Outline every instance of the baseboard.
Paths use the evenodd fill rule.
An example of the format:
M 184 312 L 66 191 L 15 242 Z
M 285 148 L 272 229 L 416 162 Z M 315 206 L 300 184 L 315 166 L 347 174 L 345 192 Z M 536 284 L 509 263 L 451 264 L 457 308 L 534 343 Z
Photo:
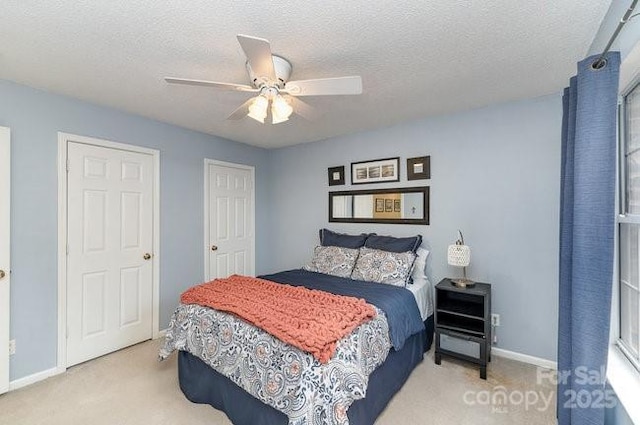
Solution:
M 32 374 L 25 377 L 14 380 L 9 383 L 9 391 L 16 390 L 46 379 L 53 376 L 61 374 L 66 372 L 66 368 L 60 367 L 56 367 L 49 369 Z M 168 329 L 163 329 L 158 332 L 156 339 L 164 338 Z
M 25 377 L 14 380 L 9 383 L 9 391 L 13 391 L 38 382 L 46 379 L 53 376 L 64 373 L 67 369 L 63 367 L 55 367 L 50 369 L 49 369 L 32 374 Z M 155 339 L 164 338 L 168 329 L 164 329 L 159 331 Z
M 531 364 L 537 366 L 553 370 L 557 370 L 557 363 L 553 361 L 537 357 L 515 352 L 499 348 L 492 347 L 491 350 L 492 355 Z
M 13 391 L 46 379 L 64 372 L 64 370 L 60 370 L 56 367 L 49 369 L 29 375 L 25 377 L 14 380 L 9 383 L 9 391 Z

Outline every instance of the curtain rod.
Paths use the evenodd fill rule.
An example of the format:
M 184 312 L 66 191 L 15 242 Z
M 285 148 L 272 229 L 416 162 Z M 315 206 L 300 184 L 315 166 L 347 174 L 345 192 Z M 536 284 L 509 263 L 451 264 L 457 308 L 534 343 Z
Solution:
M 635 7 L 639 0 L 633 0 L 622 18 L 603 51 L 597 60 L 593 62 L 592 67 L 594 69 L 599 69 L 603 68 L 606 64 L 605 57 L 614 42 L 622 29 L 629 19 L 633 17 L 631 15 Z

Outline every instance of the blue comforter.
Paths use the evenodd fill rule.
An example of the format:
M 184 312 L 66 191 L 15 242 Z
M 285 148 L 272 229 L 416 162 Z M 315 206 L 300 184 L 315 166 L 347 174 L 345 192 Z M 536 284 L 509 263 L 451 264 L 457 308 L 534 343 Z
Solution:
M 415 299 L 410 291 L 404 288 L 383 284 L 359 281 L 312 272 L 301 269 L 296 269 L 258 277 L 280 283 L 320 290 L 335 294 L 362 298 L 384 311 L 387 317 L 391 342 L 396 351 L 402 348 L 407 338 L 425 329 Z

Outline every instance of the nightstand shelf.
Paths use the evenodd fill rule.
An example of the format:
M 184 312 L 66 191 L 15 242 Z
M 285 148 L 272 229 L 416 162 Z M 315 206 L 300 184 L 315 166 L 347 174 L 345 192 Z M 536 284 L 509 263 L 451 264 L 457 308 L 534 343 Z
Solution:
M 458 302 L 446 298 L 440 302 L 439 309 L 440 311 L 461 316 L 479 320 L 482 321 L 484 320 L 483 313 L 483 306 L 480 304 L 466 304 Z
M 444 312 L 440 312 L 438 325 L 439 327 L 455 331 L 472 334 L 472 335 L 483 336 L 484 334 L 484 323 L 476 323 L 472 320 L 462 320 L 465 318 L 461 317 L 454 319 L 448 318 Z
M 435 339 L 436 343 L 435 354 L 435 363 L 440 365 L 442 355 L 450 356 L 475 363 L 480 366 L 480 377 L 486 380 L 486 365 L 490 361 L 491 339 L 491 285 L 484 283 L 476 283 L 473 287 L 463 288 L 456 287 L 449 279 L 443 279 L 435 288 L 436 292 L 435 297 Z M 453 338 L 478 344 L 479 348 L 477 357 L 441 347 L 441 335 L 446 335 Z

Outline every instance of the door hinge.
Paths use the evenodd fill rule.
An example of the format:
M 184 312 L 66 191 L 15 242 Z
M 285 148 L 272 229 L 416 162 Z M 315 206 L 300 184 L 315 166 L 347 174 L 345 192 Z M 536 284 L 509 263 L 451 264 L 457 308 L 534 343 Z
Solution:
M 69 255 L 69 246 L 67 243 L 66 248 L 66 255 Z
M 69 172 L 70 170 L 70 162 L 68 158 L 66 161 L 66 171 Z

